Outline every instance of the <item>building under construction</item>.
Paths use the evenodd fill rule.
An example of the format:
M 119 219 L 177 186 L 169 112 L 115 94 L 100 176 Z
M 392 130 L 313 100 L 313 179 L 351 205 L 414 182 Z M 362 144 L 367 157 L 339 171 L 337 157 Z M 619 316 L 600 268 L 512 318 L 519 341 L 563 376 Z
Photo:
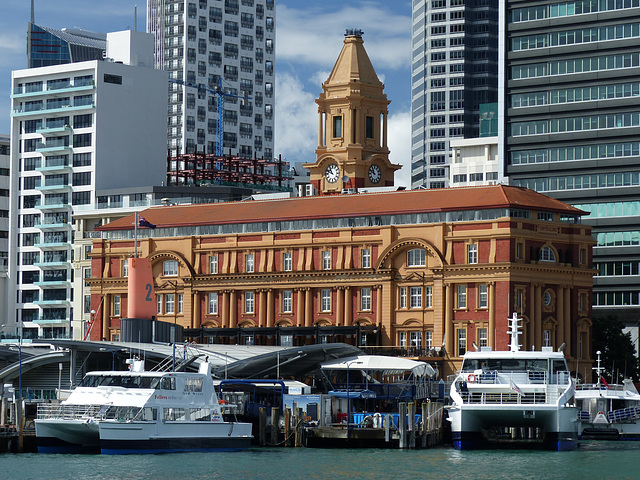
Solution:
M 219 155 L 202 153 L 185 154 L 167 158 L 167 185 L 212 185 L 247 186 L 251 184 L 252 188 L 279 191 L 292 191 L 292 175 L 288 162 L 282 160 L 281 155 L 276 159 L 251 159 L 235 156 L 220 156 Z

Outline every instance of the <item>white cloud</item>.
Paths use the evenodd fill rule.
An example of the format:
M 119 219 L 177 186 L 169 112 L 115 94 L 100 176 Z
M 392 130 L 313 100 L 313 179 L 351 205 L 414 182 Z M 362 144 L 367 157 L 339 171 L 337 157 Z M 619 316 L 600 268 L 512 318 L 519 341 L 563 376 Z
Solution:
M 277 73 L 276 78 L 276 96 L 275 155 L 282 154 L 292 164 L 298 161 L 308 162 L 315 159 L 314 151 L 317 146 L 317 108 L 314 95 L 304 90 L 303 84 L 298 77 L 288 73 Z
M 390 151 L 390 161 L 395 164 L 401 164 L 403 167 L 395 173 L 395 186 L 406 186 L 409 190 L 411 187 L 411 149 L 410 142 L 411 120 L 411 112 L 407 111 L 388 116 L 388 144 Z
M 376 67 L 397 69 L 408 66 L 410 61 L 410 43 L 411 21 L 410 11 L 407 15 L 395 13 L 397 9 L 392 10 L 384 7 L 387 3 L 365 2 L 355 5 L 344 6 L 338 10 L 328 10 L 321 5 L 309 4 L 303 1 L 305 8 L 294 8 L 280 3 L 277 7 L 277 24 L 278 31 L 276 48 L 278 60 L 325 66 L 333 65 L 342 46 L 341 42 L 326 40 L 341 38 L 346 28 L 354 28 L 353 19 L 357 19 L 357 27 L 363 30 L 366 47 L 373 63 Z M 407 52 L 401 56 L 397 52 Z

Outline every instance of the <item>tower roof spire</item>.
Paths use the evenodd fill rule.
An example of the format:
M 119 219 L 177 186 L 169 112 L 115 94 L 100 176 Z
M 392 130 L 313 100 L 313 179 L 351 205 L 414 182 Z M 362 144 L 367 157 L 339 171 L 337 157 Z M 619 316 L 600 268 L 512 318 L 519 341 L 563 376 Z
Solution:
M 362 30 L 358 29 L 347 29 L 345 35 L 344 44 L 331 73 L 324 85 L 343 84 L 353 82 L 359 82 L 363 84 L 375 85 L 382 87 L 382 84 L 378 78 L 374 68 L 363 45 Z

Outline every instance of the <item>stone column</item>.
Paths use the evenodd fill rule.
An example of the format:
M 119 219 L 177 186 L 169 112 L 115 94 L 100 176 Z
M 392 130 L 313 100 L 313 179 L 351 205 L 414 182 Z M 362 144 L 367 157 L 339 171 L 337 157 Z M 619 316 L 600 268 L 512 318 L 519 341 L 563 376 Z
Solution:
M 312 326 L 313 322 L 313 310 L 312 291 L 309 287 L 305 291 L 305 307 L 304 326 Z
M 353 309 L 352 294 L 351 287 L 346 286 L 344 292 L 344 320 L 345 326 L 352 326 L 352 317 Z
M 376 299 L 376 313 L 375 311 L 376 323 L 380 326 L 382 323 L 382 315 L 383 309 L 382 305 L 383 299 L 383 285 L 375 285 Z
M 231 309 L 230 302 L 230 292 L 227 290 L 222 291 L 221 314 L 221 327 L 228 327 L 229 325 L 230 307 Z
M 565 322 L 564 326 L 565 330 L 564 338 L 567 345 L 565 351 L 569 354 L 571 351 L 572 340 L 571 335 L 572 330 L 571 326 L 571 304 L 570 297 L 571 293 L 571 289 L 568 285 L 564 290 L 564 314 Z M 578 353 L 576 349 L 575 356 L 577 359 Z
M 558 347 L 564 342 L 565 330 L 565 324 L 571 320 L 565 316 L 564 307 L 564 291 L 565 287 L 559 286 L 557 290 L 557 303 L 556 307 L 557 319 L 556 342 Z
M 387 112 L 383 112 L 383 127 L 382 138 L 383 142 L 382 146 L 383 148 L 387 148 L 387 117 L 388 113 Z
M 536 285 L 536 320 L 535 324 L 536 328 L 535 333 L 536 337 L 535 342 L 536 347 L 539 351 L 543 344 L 542 335 L 542 285 Z
M 323 129 L 324 131 L 323 125 L 323 121 L 324 117 L 323 113 L 319 108 L 318 112 L 319 116 L 318 129 L 318 146 L 325 146 L 324 142 Z
M 337 297 L 336 304 L 336 325 L 344 325 L 344 287 L 341 286 L 336 288 L 336 293 Z
M 445 285 L 445 326 L 444 330 L 445 340 L 445 349 L 452 358 L 456 353 L 454 346 L 454 340 L 453 311 L 452 291 L 453 291 L 452 285 Z
M 110 342 L 110 318 L 111 304 L 112 294 L 104 294 L 104 302 L 102 306 L 102 310 L 101 314 L 102 318 L 102 338 Z
M 530 286 L 530 292 L 529 311 L 530 313 L 529 320 L 528 337 L 530 346 L 534 346 L 538 345 L 536 342 L 535 336 L 536 328 L 535 324 L 537 303 L 535 300 L 536 292 L 536 285 L 532 283 Z M 523 345 L 524 349 L 528 346 Z
M 201 309 L 199 292 L 195 291 L 191 295 L 192 301 L 192 328 L 198 328 L 202 325 L 201 316 Z
M 297 325 L 304 325 L 305 323 L 304 319 L 305 291 L 303 288 L 295 289 L 296 295 L 295 294 L 296 302 L 296 315 Z
M 233 328 L 237 327 L 237 319 L 238 309 L 237 298 L 237 294 L 236 290 L 230 290 L 230 297 L 229 320 L 229 328 Z
M 496 287 L 495 282 L 491 282 L 488 284 L 489 294 L 489 309 L 488 344 L 492 349 L 496 350 L 495 339 L 495 293 Z
M 267 311 L 266 304 L 267 303 L 266 298 L 266 290 L 262 289 L 257 290 L 259 296 L 258 325 L 260 327 L 264 327 L 266 324 L 266 315 Z
M 274 303 L 274 293 L 273 289 L 267 289 L 267 301 L 266 324 L 267 327 L 273 327 L 274 325 L 275 306 Z

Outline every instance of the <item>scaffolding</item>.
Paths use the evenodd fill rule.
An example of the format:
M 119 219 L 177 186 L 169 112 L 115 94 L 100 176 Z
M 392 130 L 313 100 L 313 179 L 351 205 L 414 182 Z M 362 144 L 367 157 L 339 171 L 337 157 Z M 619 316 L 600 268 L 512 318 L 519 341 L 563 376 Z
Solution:
M 293 191 L 289 183 L 292 179 L 287 162 L 282 160 L 281 155 L 276 159 L 253 158 L 252 159 L 229 155 L 225 156 L 197 152 L 193 153 L 167 157 L 167 185 L 219 185 L 247 187 L 265 190 L 288 192 Z

